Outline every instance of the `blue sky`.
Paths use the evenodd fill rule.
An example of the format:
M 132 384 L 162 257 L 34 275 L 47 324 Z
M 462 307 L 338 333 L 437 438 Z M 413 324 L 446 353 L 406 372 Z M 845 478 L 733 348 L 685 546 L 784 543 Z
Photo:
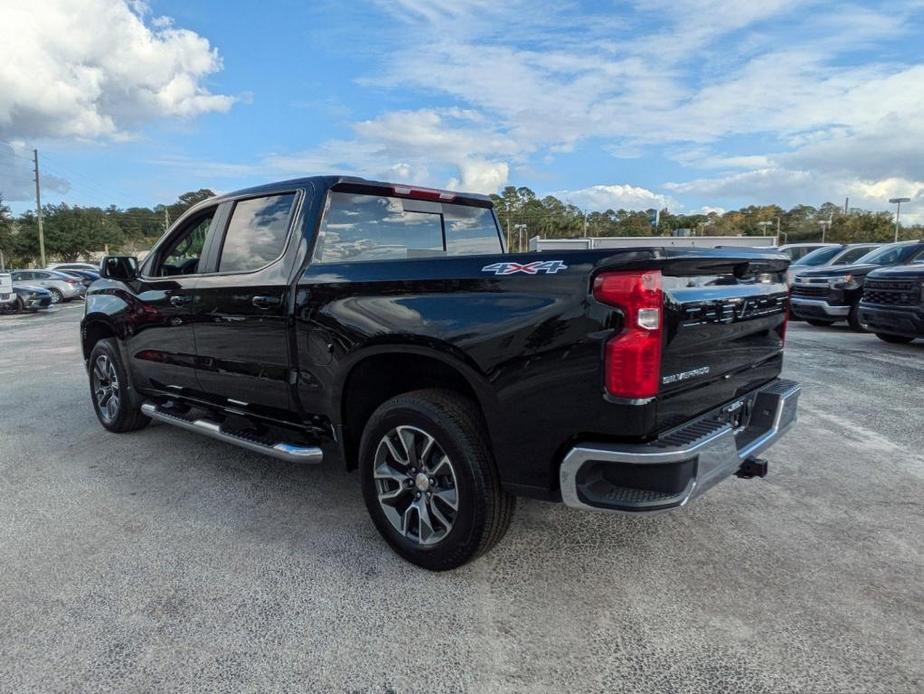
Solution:
M 17 212 L 31 205 L 31 148 L 40 148 L 46 180 L 45 200 L 81 204 L 154 205 L 201 186 L 224 191 L 267 180 L 329 172 L 346 172 L 428 185 L 491 192 L 506 184 L 527 185 L 540 194 L 554 193 L 587 209 L 667 207 L 680 212 L 768 203 L 817 205 L 828 200 L 882 210 L 893 195 L 911 196 L 907 220 L 924 219 L 924 3 L 899 0 L 890 4 L 780 0 L 638 0 L 634 2 L 394 1 L 233 3 L 102 0 L 9 0 L 0 37 L 0 149 L 0 192 Z

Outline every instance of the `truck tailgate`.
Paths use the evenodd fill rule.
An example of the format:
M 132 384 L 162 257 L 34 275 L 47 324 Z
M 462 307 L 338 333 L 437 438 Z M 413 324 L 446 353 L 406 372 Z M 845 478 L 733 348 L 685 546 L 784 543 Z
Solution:
M 779 376 L 782 365 L 782 354 L 788 298 L 783 272 L 777 265 L 754 262 L 721 268 L 713 267 L 695 270 L 688 263 L 681 274 L 673 274 L 669 264 L 663 270 L 665 322 L 658 414 L 658 429 L 668 428 L 735 398 Z

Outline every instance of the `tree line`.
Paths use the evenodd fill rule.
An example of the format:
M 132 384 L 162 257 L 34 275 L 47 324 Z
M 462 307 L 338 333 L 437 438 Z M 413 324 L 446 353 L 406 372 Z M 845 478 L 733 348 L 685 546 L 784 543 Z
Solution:
M 519 238 L 524 249 L 528 237 L 569 238 L 585 236 L 627 236 L 672 235 L 681 230 L 694 235 L 775 235 L 779 229 L 781 242 L 819 241 L 825 228 L 825 240 L 836 242 L 889 241 L 893 239 L 894 223 L 891 213 L 849 209 L 827 202 L 818 207 L 799 205 L 787 210 L 777 205 L 750 206 L 735 210 L 702 214 L 674 214 L 667 209 L 586 211 L 550 195 L 540 198 L 528 187 L 507 186 L 500 194 L 491 195 L 504 232 L 510 232 L 512 248 L 518 248 Z M 132 253 L 149 249 L 164 231 L 169 222 L 176 219 L 191 206 L 214 195 L 210 189 L 182 193 L 174 203 L 152 207 L 108 208 L 74 206 L 63 203 L 43 205 L 43 227 L 46 255 L 49 260 L 75 261 L 103 251 Z M 7 267 L 30 267 L 39 262 L 38 224 L 35 211 L 28 211 L 14 217 L 0 195 L 0 248 Z M 900 238 L 924 238 L 924 227 L 917 225 L 902 228 Z
M 175 220 L 194 204 L 214 196 L 211 190 L 202 189 L 181 194 L 175 203 L 150 208 L 142 207 L 121 208 L 110 206 L 106 208 L 74 206 L 64 203 L 42 205 L 43 231 L 46 259 L 70 262 L 90 258 L 92 254 L 104 251 L 131 253 L 149 249 L 163 233 L 170 221 Z M 14 217 L 0 196 L 0 249 L 7 267 L 31 267 L 39 262 L 40 255 L 37 214 L 32 209 Z
M 630 210 L 626 209 L 586 212 L 551 195 L 540 198 L 529 188 L 508 186 L 499 194 L 491 196 L 504 232 L 510 235 L 512 248 L 517 248 L 520 235 L 518 225 L 525 225 L 523 239 L 538 236 L 546 238 L 571 238 L 585 236 L 628 236 L 673 235 L 684 229 L 690 235 L 763 235 L 774 236 L 779 229 L 781 243 L 821 241 L 823 229 L 825 241 L 845 243 L 871 241 L 891 241 L 894 237 L 894 218 L 890 212 L 875 212 L 850 207 L 846 212 L 842 206 L 827 202 L 818 207 L 799 205 L 787 210 L 777 205 L 749 206 L 736 210 L 703 214 L 675 214 L 666 209 Z M 924 225 L 904 226 L 900 231 L 900 240 L 924 237 Z

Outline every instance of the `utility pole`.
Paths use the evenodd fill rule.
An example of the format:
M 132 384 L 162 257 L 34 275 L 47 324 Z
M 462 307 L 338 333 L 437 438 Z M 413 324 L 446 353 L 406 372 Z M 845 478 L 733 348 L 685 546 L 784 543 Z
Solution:
M 897 205 L 895 220 L 895 224 L 894 241 L 898 242 L 899 232 L 900 210 L 901 203 L 910 201 L 910 198 L 906 197 L 897 197 L 889 200 L 890 203 Z
M 514 227 L 515 232 L 516 230 L 518 243 L 517 244 L 519 253 L 525 251 L 525 247 L 523 243 L 523 235 L 527 228 L 527 224 L 515 224 Z
M 509 201 L 505 201 L 506 220 L 507 234 L 507 253 L 513 252 L 511 250 L 511 245 L 512 241 L 511 237 L 510 216 L 510 210 Z
M 38 155 L 37 149 L 34 149 L 34 176 L 36 196 L 36 207 L 38 230 L 40 257 L 41 266 L 45 267 L 46 263 L 44 239 L 42 209 L 40 194 L 40 179 Z
M 829 216 L 829 220 L 821 220 L 818 222 L 822 229 L 822 235 L 821 242 L 825 244 L 826 236 L 826 232 L 830 230 L 833 222 L 833 211 Z

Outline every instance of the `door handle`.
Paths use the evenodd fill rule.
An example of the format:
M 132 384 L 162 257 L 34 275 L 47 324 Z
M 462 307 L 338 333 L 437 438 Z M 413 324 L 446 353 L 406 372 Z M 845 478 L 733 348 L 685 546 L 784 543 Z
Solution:
M 169 297 L 169 302 L 172 306 L 179 307 L 186 304 L 190 302 L 190 297 L 186 296 L 178 295 Z
M 251 302 L 254 307 L 266 310 L 279 305 L 281 301 L 278 297 L 268 296 L 254 296 Z

